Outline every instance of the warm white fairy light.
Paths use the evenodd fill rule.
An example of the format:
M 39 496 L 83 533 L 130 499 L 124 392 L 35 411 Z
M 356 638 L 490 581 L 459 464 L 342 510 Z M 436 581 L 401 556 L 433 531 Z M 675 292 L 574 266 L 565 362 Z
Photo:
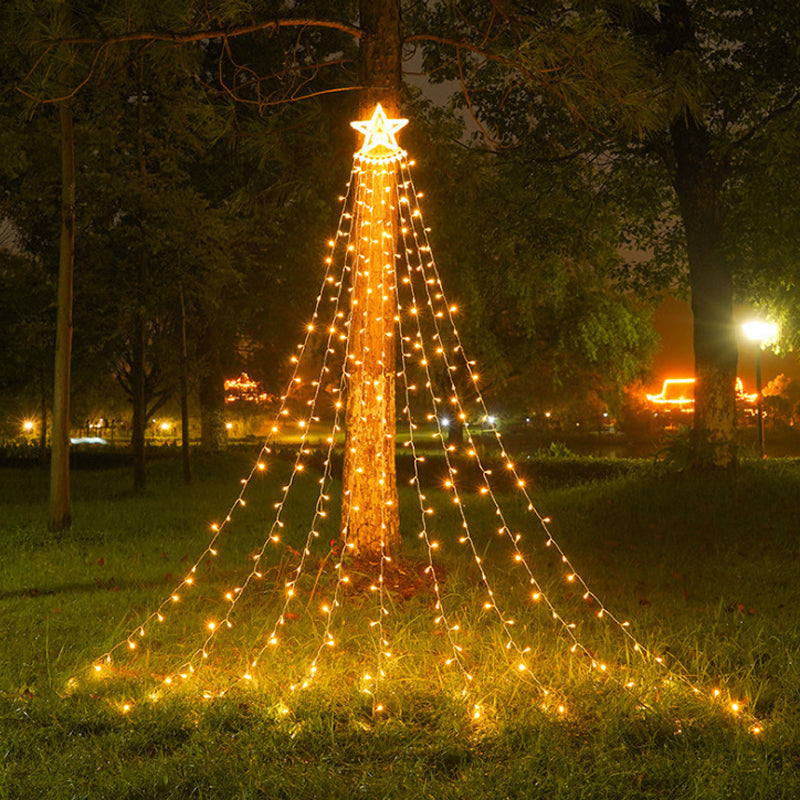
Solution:
M 442 449 L 450 479 L 447 486 L 458 509 L 462 527 L 462 534 L 460 541 L 468 546 L 486 592 L 485 609 L 492 611 L 502 628 L 506 638 L 507 650 L 514 652 L 518 671 L 528 677 L 543 694 L 548 691 L 536 675 L 529 670 L 527 663 L 529 649 L 520 645 L 511 629 L 513 622 L 497 603 L 495 591 L 484 567 L 476 544 L 470 530 L 465 511 L 455 480 L 456 471 L 451 461 L 448 449 L 444 444 L 440 415 L 432 413 L 437 429 L 436 434 L 442 441 Z M 435 413 L 437 398 L 433 388 L 433 381 L 419 318 L 411 313 L 417 327 L 417 337 L 421 356 L 417 359 L 423 371 Z M 415 294 L 412 280 L 407 284 L 411 290 L 413 304 L 410 308 L 418 307 L 419 301 Z M 406 255 L 405 263 L 410 277 L 413 268 Z M 417 492 L 422 492 L 417 481 Z M 405 246 L 406 253 L 412 248 Z M 404 234 L 403 244 L 407 245 Z
M 552 547 L 563 566 L 566 582 L 578 587 L 584 600 L 593 602 L 597 619 L 615 623 L 639 653 L 663 665 L 663 659 L 652 655 L 590 589 L 551 534 L 547 519 L 533 505 L 524 480 L 506 451 L 481 394 L 475 364 L 466 358 L 454 319 L 457 309 L 446 301 L 419 204 L 405 155 L 394 138 L 407 120 L 389 120 L 379 105 L 371 119 L 352 124 L 366 136 L 352 171 L 335 238 L 330 241 L 324 280 L 304 339 L 291 359 L 293 370 L 273 425 L 249 475 L 242 479 L 240 492 L 222 522 L 213 525 L 210 543 L 166 599 L 144 621 L 93 665 L 97 673 L 112 662 L 112 654 L 122 646 L 134 651 L 150 623 L 164 621 L 166 609 L 180 601 L 182 593 L 196 583 L 196 571 L 207 556 L 217 556 L 217 542 L 237 509 L 246 506 L 245 492 L 254 475 L 265 471 L 271 443 L 281 429 L 280 421 L 289 417 L 288 398 L 303 381 L 298 370 L 314 332 L 327 331 L 324 358 L 305 417 L 295 421 L 302 434 L 295 462 L 275 509 L 274 521 L 242 584 L 224 592 L 226 612 L 205 620 L 207 635 L 202 645 L 178 671 L 164 680 L 170 686 L 195 674 L 194 656 L 203 664 L 218 633 L 232 626 L 232 613 L 252 582 L 262 576 L 261 562 L 270 546 L 279 543 L 283 509 L 296 476 L 303 471 L 311 423 L 319 421 L 317 406 L 330 358 L 342 347 L 342 371 L 315 512 L 296 569 L 283 588 L 283 601 L 273 628 L 238 680 L 250 683 L 265 651 L 278 645 L 290 604 L 297 599 L 297 585 L 325 514 L 331 462 L 348 368 L 359 363 L 351 344 L 364 335 L 369 318 L 383 312 L 385 300 L 393 295 L 397 310 L 395 318 L 400 348 L 407 424 L 421 519 L 420 537 L 426 546 L 428 573 L 435 597 L 434 624 L 443 626 L 452 655 L 446 663 L 458 665 L 466 683 L 472 680 L 457 636 L 460 629 L 444 606 L 435 564 L 439 543 L 430 538 L 427 520 L 433 512 L 420 488 L 418 464 L 425 459 L 417 450 L 410 396 L 419 390 L 409 379 L 408 369 L 415 362 L 421 370 L 432 413 L 428 417 L 441 444 L 448 475 L 445 486 L 457 508 L 462 528 L 461 543 L 468 547 L 485 593 L 483 607 L 500 623 L 515 670 L 534 684 L 547 701 L 541 705 L 564 715 L 566 708 L 531 670 L 530 649 L 519 644 L 513 631 L 514 623 L 502 609 L 471 532 L 457 482 L 457 471 L 444 440 L 443 407 L 464 426 L 470 454 L 483 477 L 478 495 L 491 501 L 498 519 L 498 532 L 511 542 L 513 563 L 522 567 L 531 587 L 530 600 L 543 606 L 571 642 L 570 652 L 581 651 L 601 674 L 611 670 L 577 639 L 576 625 L 562 616 L 537 580 L 520 546 L 521 534 L 511 531 L 490 481 L 491 472 L 482 461 L 454 377 L 462 364 L 482 420 L 488 424 L 499 446 L 501 459 L 545 534 L 545 546 Z M 363 675 L 364 689 L 373 695 L 373 712 L 385 710 L 375 695 L 378 682 L 386 675 L 382 664 L 392 657 L 385 622 L 390 613 L 387 606 L 386 569 L 391 557 L 386 548 L 385 507 L 394 502 L 387 496 L 387 459 L 393 450 L 383 441 L 376 466 L 381 498 L 380 554 L 376 586 L 377 618 L 370 622 L 377 631 L 377 671 Z M 335 568 L 337 577 L 332 596 L 320 607 L 325 621 L 320 643 L 300 682 L 289 688 L 305 688 L 318 676 L 321 654 L 335 645 L 331 624 L 349 580 L 345 566 L 350 544 L 351 506 L 341 524 L 341 541 Z M 395 259 L 406 265 L 402 283 L 412 295 L 405 309 L 416 328 L 415 335 L 404 335 Z M 354 286 L 371 269 L 381 270 L 377 291 L 369 289 L 360 308 Z M 447 397 L 437 396 L 431 363 L 438 360 L 444 368 Z M 318 321 L 321 304 L 325 296 L 334 306 L 330 322 L 323 325 Z M 335 252 L 344 237 L 343 271 L 332 275 Z M 383 265 L 370 264 L 372 245 L 382 245 Z M 389 371 L 391 354 L 384 339 L 379 361 Z M 727 698 L 727 710 L 739 716 L 743 703 Z M 338 307 L 344 294 L 352 298 L 348 317 Z M 482 714 L 477 702 L 470 713 L 476 721 Z M 422 319 L 431 327 L 431 342 L 427 342 Z M 393 241 L 397 213 L 399 242 Z M 635 682 L 627 679 L 622 685 L 632 691 Z M 424 291 L 416 293 L 415 275 Z M 757 735 L 762 727 L 754 724 L 750 730 Z
M 123 639 L 118 642 L 99 658 L 95 664 L 95 671 L 100 672 L 103 666 L 111 666 L 114 652 L 127 645 L 132 651 L 137 646 L 132 638 L 138 631 L 140 635 L 153 622 L 164 623 L 168 608 L 180 601 L 182 589 L 194 585 L 194 575 L 207 556 L 217 556 L 217 543 L 231 520 L 236 509 L 244 505 L 244 494 L 255 475 L 265 470 L 265 461 L 270 453 L 273 440 L 280 429 L 277 421 L 288 414 L 286 405 L 297 382 L 300 360 L 308 348 L 313 332 L 307 327 L 304 339 L 298 346 L 298 357 L 292 361 L 294 366 L 273 423 L 249 474 L 240 481 L 241 487 L 239 492 L 221 523 L 213 523 L 210 527 L 213 534 L 206 546 L 190 568 L 186 577 L 178 583 L 164 600 Z M 338 310 L 344 278 L 330 280 L 332 259 L 327 263 L 321 291 L 317 295 L 312 319 L 318 318 L 326 287 L 332 283 L 339 291 L 333 299 Z M 343 224 L 346 217 L 347 199 L 351 194 L 357 171 L 355 166 L 347 185 L 347 192 L 340 216 L 335 239 L 329 242 L 331 257 L 341 237 L 349 238 L 350 230 Z M 344 270 L 349 269 L 345 259 Z
M 438 549 L 438 542 L 432 541 L 428 529 L 428 514 L 421 488 L 418 465 L 420 461 L 417 450 L 414 434 L 416 427 L 411 414 L 411 396 L 412 386 L 408 380 L 407 362 L 408 358 L 402 343 L 404 341 L 402 321 L 398 320 L 399 337 L 401 342 L 401 357 L 405 404 L 403 412 L 407 419 L 409 436 L 408 445 L 411 452 L 414 473 L 411 482 L 416 488 L 420 512 L 421 528 L 419 535 L 426 547 L 427 565 L 425 572 L 429 575 L 435 598 L 435 610 L 437 614 L 433 625 L 442 626 L 453 654 L 446 661 L 447 665 L 456 664 L 459 668 L 466 683 L 472 681 L 472 676 L 466 666 L 463 654 L 463 648 L 459 645 L 456 636 L 459 626 L 451 622 L 444 605 L 434 559 L 434 550 Z M 400 301 L 398 296 L 398 309 L 400 306 Z
M 519 536 L 515 536 L 508 525 L 488 477 L 491 473 L 482 463 L 470 431 L 467 416 L 460 402 L 457 389 L 452 374 L 455 368 L 446 355 L 439 321 L 444 315 L 434 311 L 437 299 L 446 311 L 457 347 L 453 349 L 461 354 L 475 389 L 476 401 L 482 409 L 484 421 L 490 417 L 477 384 L 477 375 L 472 368 L 472 363 L 463 356 L 463 347 L 453 317 L 455 310 L 453 306 L 448 306 L 441 290 L 436 296 L 432 295 L 430 285 L 436 285 L 441 289 L 441 283 L 433 256 L 428 256 L 426 262 L 419 254 L 416 266 L 412 266 L 408 255 L 416 249 L 406 246 L 406 260 L 410 278 L 412 269 L 423 272 L 425 267 L 431 270 L 434 277 L 422 280 L 427 297 L 426 305 L 433 311 L 432 318 L 436 340 L 441 343 L 437 350 L 446 367 L 446 374 L 471 447 L 470 452 L 483 476 L 484 482 L 481 492 L 489 497 L 502 524 L 498 532 L 506 534 L 515 550 L 514 560 L 523 566 L 534 589 L 533 597 L 544 602 L 552 617 L 559 623 L 573 644 L 572 651 L 579 649 L 590 658 L 593 666 L 605 671 L 606 665 L 597 662 L 588 649 L 575 636 L 575 624 L 567 622 L 556 609 L 547 594 L 543 592 L 519 546 Z M 513 463 L 507 455 L 498 430 L 493 426 L 492 431 L 496 437 L 506 468 L 511 471 L 518 489 L 522 492 L 528 504 L 528 509 L 536 514 L 547 536 L 547 545 L 555 547 L 562 561 L 568 569 L 567 582 L 579 582 L 584 591 L 584 599 L 592 598 L 599 606 L 598 619 L 609 616 L 633 642 L 636 650 L 644 654 L 647 650 L 629 633 L 627 624 L 618 621 L 588 588 L 551 535 L 545 518 L 538 513 L 527 492 L 524 480 L 519 476 Z M 411 229 L 415 238 L 421 237 L 427 242 L 427 230 L 421 222 L 421 214 L 413 214 L 420 209 L 413 204 L 406 204 L 412 210 L 407 224 Z M 405 172 L 403 186 L 414 197 L 413 184 L 410 173 Z M 414 296 L 412 301 L 415 308 L 420 305 L 420 299 Z M 416 230 L 414 218 L 420 219 L 420 231 Z M 431 252 L 427 244 L 424 249 L 420 246 L 417 251 Z
M 401 233 L 413 236 L 415 245 L 420 238 L 426 243 L 418 247 L 408 247 L 408 241 L 404 241 L 405 259 L 408 265 L 408 278 L 403 279 L 403 285 L 413 286 L 412 269 L 424 274 L 426 267 L 431 276 L 421 280 L 426 293 L 425 301 L 413 295 L 409 312 L 415 316 L 422 305 L 427 306 L 432 312 L 431 318 L 435 331 L 436 354 L 443 360 L 453 396 L 452 400 L 457 407 L 466 432 L 470 455 L 475 459 L 484 477 L 484 485 L 479 491 L 491 498 L 503 523 L 499 531 L 510 539 L 515 550 L 515 561 L 524 567 L 535 590 L 531 596 L 538 602 L 543 601 L 554 619 L 559 622 L 567 637 L 572 640 L 571 652 L 579 650 L 591 659 L 591 666 L 603 673 L 609 672 L 608 665 L 598 661 L 588 649 L 576 637 L 574 623 L 569 623 L 561 616 L 538 584 L 519 546 L 520 534 L 514 535 L 505 521 L 488 479 L 491 472 L 483 466 L 469 427 L 468 416 L 461 404 L 452 374 L 458 368 L 448 360 L 438 321 L 443 319 L 449 322 L 456 345 L 452 350 L 461 356 L 474 389 L 484 422 L 492 420 L 478 386 L 478 376 L 474 369 L 474 363 L 466 358 L 461 340 L 453 317 L 457 309 L 446 302 L 439 273 L 429 245 L 427 234 L 431 230 L 423 225 L 418 203 L 400 201 L 397 206 L 408 215 L 400 224 Z M 648 657 L 656 664 L 664 666 L 664 659 L 654 655 L 630 632 L 630 622 L 619 620 L 587 585 L 552 535 L 548 526 L 550 519 L 540 514 L 532 502 L 525 484 L 505 450 L 499 431 L 493 424 L 491 430 L 498 444 L 505 467 L 509 470 L 525 500 L 529 511 L 535 514 L 546 536 L 545 544 L 555 550 L 566 571 L 566 581 L 580 585 L 583 599 L 597 605 L 596 618 L 611 620 L 632 644 L 634 651 Z M 415 194 L 410 172 L 404 167 L 400 186 L 413 198 Z M 696 693 L 700 692 L 685 675 L 679 678 Z M 410 256 L 416 250 L 418 254 L 415 267 L 411 267 Z M 440 427 L 435 435 L 442 440 L 442 432 Z M 437 286 L 439 291 L 434 295 L 430 286 Z M 734 712 L 735 702 L 727 707 Z M 441 310 L 435 309 L 438 300 Z M 428 253 L 423 262 L 422 253 Z M 416 342 L 415 348 L 423 349 Z M 446 457 L 448 451 L 443 448 Z
M 390 559 L 386 546 L 387 524 L 386 505 L 388 497 L 387 476 L 387 457 L 394 457 L 394 442 L 388 447 L 384 437 L 380 443 L 378 462 L 381 470 L 379 481 L 380 528 L 378 583 L 377 587 L 378 603 L 377 638 L 376 646 L 377 658 L 376 670 L 378 680 L 385 678 L 383 663 L 391 658 L 384 618 L 389 615 L 386 605 L 386 566 Z M 365 310 L 364 326 L 365 330 L 369 319 L 377 314 L 382 314 L 385 306 L 387 290 L 384 283 L 389 270 L 388 280 L 392 294 L 395 290 L 392 276 L 394 272 L 393 266 L 390 262 L 394 254 L 394 245 L 391 203 L 384 196 L 379 199 L 379 221 L 384 267 L 380 269 L 380 277 L 378 287 L 379 297 L 371 298 L 368 293 L 368 306 Z M 392 368 L 387 362 L 386 337 L 381 340 L 380 362 L 386 370 Z M 373 175 L 378 172 L 383 176 L 390 174 L 388 167 L 373 170 Z M 383 707 L 378 701 L 374 693 L 375 711 L 383 711 Z M 374 310 L 370 308 L 370 304 L 376 305 Z M 376 226 L 374 219 L 370 227 Z M 374 268 L 374 264 L 367 267 Z
M 313 382 L 315 390 L 311 399 L 307 402 L 310 407 L 307 419 L 298 421 L 298 426 L 303 432 L 294 465 L 288 481 L 282 488 L 282 498 L 274 505 L 276 512 L 272 525 L 260 550 L 253 558 L 254 565 L 240 587 L 224 594 L 230 604 L 220 625 L 215 625 L 200 648 L 195 653 L 193 657 L 207 658 L 218 631 L 224 626 L 230 629 L 232 616 L 237 605 L 251 582 L 262 577 L 261 562 L 270 543 L 280 541 L 276 531 L 283 526 L 281 515 L 296 475 L 304 470 L 303 458 L 308 452 L 305 447 L 309 434 L 309 422 L 318 419 L 315 414 L 323 383 L 322 376 L 327 369 L 329 355 L 336 352 L 331 346 L 337 333 L 336 325 L 330 324 L 325 329 L 328 333 L 318 380 Z M 250 662 L 250 669 L 254 669 L 265 650 L 278 644 L 280 627 L 284 625 L 290 603 L 296 594 L 295 588 L 310 553 L 313 539 L 319 537 L 318 528 L 320 520 L 326 516 L 325 503 L 329 498 L 325 493 L 331 478 L 330 470 L 336 433 L 339 429 L 341 403 L 337 403 L 334 419 L 328 438 L 328 448 L 314 514 L 299 561 L 292 578 L 284 583 L 284 602 L 270 633 L 266 638 L 266 644 Z M 340 277 L 333 316 L 334 320 L 340 318 L 339 303 L 343 293 L 344 281 Z M 343 391 L 345 375 L 343 370 L 337 392 L 340 397 Z M 309 669 L 311 677 L 316 673 L 316 658 Z M 352 326 L 346 325 L 348 333 L 345 339 L 345 353 Z M 252 680 L 249 669 L 241 678 L 247 681 Z M 324 644 L 332 645 L 332 637 L 327 637 Z M 348 261 L 345 257 L 345 270 Z
M 350 581 L 343 566 L 349 546 L 349 529 L 352 506 L 348 506 L 346 516 L 342 524 L 343 545 L 336 566 L 337 578 L 331 605 L 325 604 L 326 625 L 317 650 L 304 672 L 305 677 L 298 683 L 290 686 L 290 690 L 305 689 L 318 677 L 320 657 L 325 650 L 334 646 L 335 642 L 331 629 L 335 609 L 339 609 L 342 604 L 340 599 L 342 587 Z M 365 220 L 363 212 L 356 215 L 362 227 L 355 232 L 356 245 L 348 245 L 347 249 L 352 257 L 352 284 L 347 291 L 354 294 L 355 282 L 363 277 L 361 246 L 362 239 L 367 245 L 371 238 L 363 229 L 373 224 L 370 219 Z M 345 380 L 348 376 L 346 370 L 347 358 L 352 356 L 349 343 L 355 338 L 364 337 L 369 310 L 361 308 L 361 325 L 358 332 L 354 338 L 356 301 L 351 304 L 349 318 L 346 322 L 345 357 L 340 378 L 339 397 L 343 392 Z M 286 602 L 275 626 L 267 638 L 266 643 L 251 661 L 251 667 L 255 668 L 268 646 L 277 644 L 278 626 L 283 624 L 285 614 L 294 592 L 293 587 L 303 568 L 304 558 L 310 551 L 307 540 L 303 558 L 298 566 L 292 587 L 288 589 Z M 359 169 L 357 173 L 359 177 L 355 203 L 358 208 L 366 205 L 364 194 L 374 195 L 374 187 L 367 186 L 361 177 L 363 170 Z M 377 622 L 379 626 L 379 647 L 387 647 L 383 626 L 383 618 L 387 613 L 381 597 L 381 606 Z M 330 445 L 326 465 L 330 464 L 334 439 L 332 435 L 328 440 Z M 336 402 L 337 413 L 333 428 L 338 429 L 338 416 L 343 403 Z M 382 543 L 381 571 L 387 557 Z M 388 651 L 379 652 L 379 657 L 388 657 Z M 374 179 L 374 170 L 367 171 Z M 384 485 L 386 476 L 384 471 L 382 481 Z M 383 584 L 383 573 L 381 573 L 381 589 Z M 384 291 L 381 284 L 379 294 Z M 383 672 L 379 665 L 379 675 Z M 366 301 L 370 302 L 369 292 Z M 364 346 L 362 341 L 361 352 Z
M 534 590 L 534 594 L 537 600 L 542 600 L 555 620 L 559 622 L 575 646 L 589 655 L 588 651 L 577 639 L 574 632 L 575 625 L 566 621 L 557 610 L 539 584 L 519 547 L 519 539 L 512 534 L 496 496 L 492 490 L 488 478 L 490 470 L 485 469 L 473 445 L 472 453 L 483 476 L 484 484 L 480 490 L 481 494 L 489 495 L 501 523 L 498 532 L 509 535 L 514 549 L 514 560 L 524 566 L 528 574 L 528 579 Z M 446 481 L 446 486 L 453 495 L 454 502 L 458 505 L 464 531 L 463 542 L 469 545 L 481 573 L 481 580 L 488 581 L 481 565 L 454 479 L 455 470 L 450 460 L 448 448 L 442 446 L 450 480 Z M 452 376 L 451 365 L 445 353 L 444 347 L 440 346 L 436 349 L 445 366 L 453 398 L 456 402 L 458 411 L 467 432 L 469 444 L 474 445 L 465 419 L 466 415 L 458 397 L 458 391 Z M 494 593 L 487 584 L 487 598 L 485 607 L 492 610 L 505 625 L 510 641 L 514 640 L 507 626 L 506 616 L 500 611 L 494 598 Z M 419 361 L 426 369 L 427 383 L 432 383 L 425 351 L 421 328 L 418 332 L 420 340 L 419 345 L 424 357 Z M 410 279 L 412 270 L 421 271 L 423 266 L 421 258 L 414 267 L 406 255 L 405 264 Z M 440 417 L 434 414 L 429 416 L 436 422 L 437 430 L 435 435 L 443 441 L 443 429 Z M 434 314 L 433 323 L 436 341 L 443 342 L 441 328 Z M 412 303 L 416 306 L 420 305 L 420 300 L 415 293 L 411 279 L 408 284 L 412 293 Z M 434 309 L 433 299 L 428 290 L 428 280 L 423 282 L 427 293 L 427 304 L 429 308 Z M 514 649 L 521 655 L 523 649 L 515 643 Z M 406 247 L 406 252 L 414 252 L 412 248 Z M 518 479 L 518 484 L 525 484 Z

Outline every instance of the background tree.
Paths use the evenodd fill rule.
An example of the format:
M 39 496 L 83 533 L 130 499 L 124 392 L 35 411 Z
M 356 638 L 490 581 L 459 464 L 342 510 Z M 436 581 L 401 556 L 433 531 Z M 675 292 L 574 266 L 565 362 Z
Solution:
M 520 142 L 504 148 L 450 147 L 443 142 L 420 149 L 420 182 L 425 182 L 429 170 L 436 173 L 436 188 L 427 199 L 437 226 L 432 230 L 433 244 L 451 296 L 462 309 L 460 329 L 481 366 L 493 408 L 520 416 L 570 405 L 587 408 L 599 400 L 619 411 L 622 387 L 645 373 L 655 344 L 648 307 L 634 298 L 620 278 L 621 258 L 618 245 L 624 220 L 615 199 L 603 188 L 607 176 L 603 163 L 580 150 L 568 128 L 558 140 L 549 129 L 545 139 L 533 129 Z M 459 131 L 432 120 L 431 135 L 460 136 Z
M 789 3 L 754 2 L 746 8 L 726 0 L 704 3 L 668 0 L 657 4 L 613 1 L 569 8 L 555 2 L 533 8 L 522 2 L 498 4 L 471 3 L 452 14 L 450 7 L 437 7 L 434 19 L 452 49 L 449 63 L 439 49 L 427 48 L 427 67 L 446 77 L 464 79 L 466 103 L 488 135 L 506 145 L 510 136 L 521 139 L 526 126 L 539 127 L 543 106 L 556 102 L 570 113 L 574 127 L 598 134 L 585 148 L 589 154 L 604 150 L 612 185 L 615 180 L 628 209 L 640 213 L 640 223 L 629 227 L 634 244 L 665 255 L 630 276 L 635 283 L 662 282 L 679 277 L 669 270 L 683 255 L 692 300 L 697 387 L 693 432 L 695 466 L 735 464 L 735 381 L 737 355 L 732 306 L 738 259 L 726 252 L 738 176 L 753 156 L 753 144 L 779 134 L 780 119 L 797 104 L 797 44 L 796 5 Z M 525 85 L 538 87 L 521 102 Z M 436 41 L 437 37 L 420 35 L 419 40 Z M 682 230 L 676 230 L 671 220 L 679 219 Z

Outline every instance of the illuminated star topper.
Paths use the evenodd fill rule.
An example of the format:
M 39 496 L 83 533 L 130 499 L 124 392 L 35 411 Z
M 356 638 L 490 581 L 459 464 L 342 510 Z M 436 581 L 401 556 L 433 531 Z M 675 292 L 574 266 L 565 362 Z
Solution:
M 365 139 L 358 156 L 374 159 L 389 159 L 395 157 L 403 152 L 395 138 L 395 134 L 408 123 L 408 119 L 389 119 L 379 102 L 370 120 L 354 121 L 350 123 L 352 127 L 365 135 Z

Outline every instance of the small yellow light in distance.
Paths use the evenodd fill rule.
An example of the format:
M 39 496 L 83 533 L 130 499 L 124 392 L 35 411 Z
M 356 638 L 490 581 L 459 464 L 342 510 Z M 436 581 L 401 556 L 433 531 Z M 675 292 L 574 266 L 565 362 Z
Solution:
M 559 705 L 558 707 L 558 711 L 560 714 L 564 714 L 566 710 L 564 706 L 563 705 Z
M 100 672 L 101 670 L 101 665 L 97 664 L 94 665 L 94 669 L 96 672 Z
M 732 712 L 734 713 L 738 713 L 740 709 L 740 705 L 738 704 L 739 703 L 733 702 L 730 707 Z
M 257 464 L 257 468 L 261 471 L 265 470 L 266 469 L 266 465 L 262 462 L 260 462 Z
M 212 621 L 213 622 L 209 622 L 208 625 L 209 630 L 214 631 L 216 628 L 216 623 Z
M 122 712 L 125 713 L 129 712 L 131 708 L 130 704 L 127 703 L 122 705 Z

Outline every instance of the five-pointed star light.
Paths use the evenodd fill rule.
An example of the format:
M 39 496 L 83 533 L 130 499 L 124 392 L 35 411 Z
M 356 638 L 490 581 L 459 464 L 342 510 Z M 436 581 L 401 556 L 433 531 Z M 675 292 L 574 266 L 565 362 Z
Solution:
M 354 121 L 350 123 L 352 127 L 365 135 L 365 139 L 360 152 L 365 155 L 379 148 L 384 148 L 393 154 L 401 150 L 395 138 L 395 134 L 408 123 L 408 119 L 389 119 L 379 102 L 370 120 Z

